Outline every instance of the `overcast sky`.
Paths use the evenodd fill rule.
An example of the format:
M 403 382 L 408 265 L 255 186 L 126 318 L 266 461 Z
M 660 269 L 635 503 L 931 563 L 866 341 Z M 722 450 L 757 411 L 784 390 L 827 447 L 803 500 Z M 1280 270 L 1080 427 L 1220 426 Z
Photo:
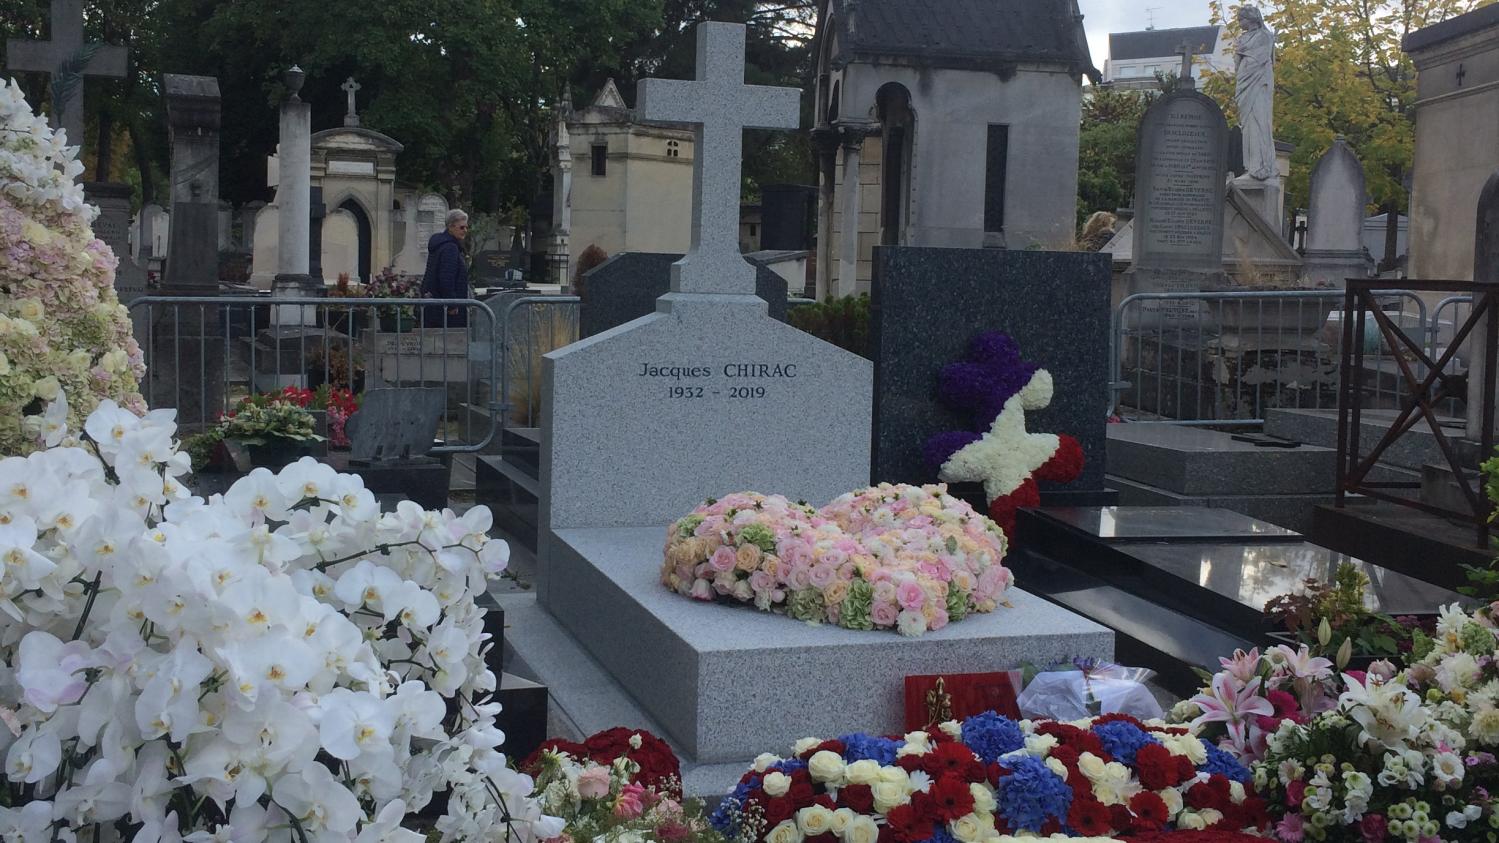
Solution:
M 1108 55 L 1108 33 L 1113 32 L 1126 32 L 1146 29 L 1153 14 L 1155 27 L 1161 29 L 1208 25 L 1212 0 L 1079 0 L 1080 9 L 1083 14 L 1093 63 L 1101 70 Z

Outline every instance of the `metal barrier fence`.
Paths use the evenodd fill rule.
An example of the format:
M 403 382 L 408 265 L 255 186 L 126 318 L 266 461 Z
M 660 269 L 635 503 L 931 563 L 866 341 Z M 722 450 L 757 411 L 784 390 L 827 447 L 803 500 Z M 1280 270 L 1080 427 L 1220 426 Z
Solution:
M 280 391 L 286 387 L 347 389 L 355 393 L 382 386 L 445 386 L 446 399 L 435 452 L 482 451 L 494 436 L 492 385 L 498 381 L 498 357 L 492 345 L 495 316 L 484 303 L 470 299 L 320 298 L 242 296 L 144 296 L 128 304 L 146 355 L 147 371 L 142 390 L 151 406 L 177 407 L 179 425 L 207 427 L 249 395 Z
M 541 356 L 579 340 L 580 299 L 576 296 L 550 295 L 522 295 L 490 300 L 490 306 L 495 308 L 501 336 L 496 355 L 499 362 L 499 399 L 496 405 L 501 433 L 507 428 L 540 428 L 541 372 Z
M 1110 409 L 1132 421 L 1221 426 L 1263 424 L 1267 409 L 1280 408 L 1336 410 L 1338 403 L 1342 291 L 1287 290 L 1279 291 L 1140 293 L 1126 297 L 1112 315 L 1110 360 L 1114 394 Z M 1366 331 L 1361 340 L 1365 362 L 1358 376 L 1371 408 L 1396 408 L 1406 396 L 1397 359 L 1377 332 Z M 1414 334 L 1428 336 L 1427 304 L 1410 290 L 1387 290 L 1376 293 L 1382 311 Z

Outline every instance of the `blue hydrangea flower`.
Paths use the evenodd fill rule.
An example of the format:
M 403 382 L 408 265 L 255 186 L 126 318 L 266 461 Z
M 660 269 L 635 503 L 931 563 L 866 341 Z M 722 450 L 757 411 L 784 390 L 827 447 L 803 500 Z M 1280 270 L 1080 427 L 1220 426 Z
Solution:
M 1093 726 L 1092 730 L 1100 739 L 1105 749 L 1116 761 L 1133 766 L 1135 762 L 1135 756 L 1139 749 L 1146 745 L 1159 742 L 1134 724 L 1122 721 L 1112 721 Z
M 861 733 L 842 736 L 839 740 L 845 745 L 844 760 L 848 763 L 864 760 L 873 760 L 884 766 L 893 765 L 901 742 L 888 738 L 873 736 Z
M 927 843 L 956 843 L 955 839 L 944 826 L 936 826 L 933 835 L 927 839 Z
M 984 763 L 993 763 L 1003 755 L 1023 748 L 1025 744 L 1024 736 L 1016 722 L 994 712 L 990 711 L 966 718 L 961 727 L 961 739 Z
M 1065 821 L 1073 796 L 1072 790 L 1040 759 L 1028 756 L 1020 756 L 1007 763 L 1013 772 L 998 779 L 997 800 L 999 812 L 1012 829 L 1036 832 L 1050 819 Z
M 794 759 L 786 759 L 772 764 L 767 768 L 767 772 L 772 771 L 781 772 L 788 775 L 796 771 L 807 769 L 808 763 L 802 760 L 793 758 Z
M 1250 770 L 1231 755 L 1207 740 L 1201 740 L 1207 752 L 1207 760 L 1198 768 L 1210 774 L 1220 774 L 1231 780 L 1247 784 L 1253 779 Z

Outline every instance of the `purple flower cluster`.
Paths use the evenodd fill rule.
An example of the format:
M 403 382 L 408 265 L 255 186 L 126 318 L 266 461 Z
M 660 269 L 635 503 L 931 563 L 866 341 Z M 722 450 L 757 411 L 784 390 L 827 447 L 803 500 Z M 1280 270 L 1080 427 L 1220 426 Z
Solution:
M 924 461 L 935 472 L 957 451 L 980 438 L 1003 409 L 1006 402 L 1028 384 L 1039 367 L 1021 359 L 1019 347 L 1013 338 L 1002 332 L 992 331 L 979 334 L 971 343 L 965 359 L 945 366 L 939 375 L 938 398 L 945 406 L 966 414 L 972 419 L 972 431 L 951 431 L 938 434 L 929 439 L 923 449 Z

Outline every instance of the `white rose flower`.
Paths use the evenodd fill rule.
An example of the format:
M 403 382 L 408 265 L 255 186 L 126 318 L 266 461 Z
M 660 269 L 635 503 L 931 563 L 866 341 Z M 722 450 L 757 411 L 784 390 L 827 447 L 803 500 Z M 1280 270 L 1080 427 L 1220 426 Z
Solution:
M 768 832 L 765 837 L 765 843 L 801 843 L 806 838 L 795 821 L 788 820 L 782 822 Z
M 1178 828 L 1186 830 L 1204 830 L 1208 824 L 1202 815 L 1196 812 L 1190 811 L 1183 811 L 1177 816 L 1176 823 Z
M 984 825 L 975 814 L 970 813 L 953 821 L 948 824 L 948 829 L 952 836 L 962 843 L 979 843 L 983 836 L 985 830 Z
M 767 773 L 762 782 L 762 787 L 767 794 L 775 799 L 785 795 L 789 790 L 791 783 L 790 777 L 780 772 Z
M 842 833 L 842 843 L 877 843 L 879 838 L 880 830 L 874 819 L 863 815 L 857 815 L 852 817 Z
M 832 811 L 820 805 L 814 805 L 799 810 L 796 816 L 797 828 L 804 836 L 813 837 L 826 833 L 831 830 L 834 820 Z
M 871 787 L 875 809 L 881 813 L 887 813 L 890 809 L 909 801 L 909 790 L 902 784 L 886 781 L 880 781 Z
M 763 774 L 770 766 L 780 761 L 780 758 L 771 753 L 762 753 L 754 759 L 753 767 L 755 772 Z
M 870 759 L 866 759 L 850 763 L 845 770 L 845 778 L 848 783 L 852 784 L 871 785 L 880 779 L 881 769 L 879 763 Z
M 842 783 L 845 766 L 845 762 L 838 754 L 827 750 L 823 750 L 815 753 L 809 761 L 808 770 L 814 781 L 836 785 Z

